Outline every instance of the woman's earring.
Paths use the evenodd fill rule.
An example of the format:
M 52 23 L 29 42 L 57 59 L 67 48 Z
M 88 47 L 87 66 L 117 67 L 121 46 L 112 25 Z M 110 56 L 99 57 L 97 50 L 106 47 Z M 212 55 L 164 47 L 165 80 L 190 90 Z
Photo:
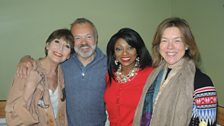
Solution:
M 138 56 L 136 59 L 135 67 L 138 67 L 139 66 L 139 62 L 140 60 Z
M 118 66 L 118 61 L 117 60 L 114 61 L 116 66 L 117 64 Z
M 188 47 L 186 47 L 185 50 L 186 52 L 188 49 Z

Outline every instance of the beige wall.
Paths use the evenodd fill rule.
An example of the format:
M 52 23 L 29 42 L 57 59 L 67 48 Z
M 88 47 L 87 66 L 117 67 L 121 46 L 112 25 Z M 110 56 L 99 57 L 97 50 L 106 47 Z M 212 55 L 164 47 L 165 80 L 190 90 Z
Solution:
M 99 32 L 99 47 L 105 52 L 106 45 L 108 40 L 116 31 L 122 27 L 130 27 L 139 32 L 145 41 L 149 50 L 151 46 L 150 44 L 156 27 L 164 18 L 171 16 L 179 16 L 187 19 L 191 25 L 193 31 L 195 35 L 200 50 L 202 54 L 202 68 L 212 79 L 218 91 L 220 103 L 224 105 L 223 90 L 224 90 L 221 77 L 221 65 L 224 61 L 221 50 L 223 47 L 223 32 L 221 31 L 224 27 L 223 23 L 224 21 L 224 10 L 223 6 L 224 2 L 221 0 L 186 0 L 186 2 L 175 0 L 139 0 L 115 0 L 111 1 L 99 0 L 92 1 L 88 0 L 79 0 L 57 1 L 53 0 L 43 1 L 44 0 L 34 1 L 27 0 L 13 1 L 1 0 L 0 3 L 0 59 L 0 99 L 6 99 L 8 90 L 11 84 L 12 78 L 15 72 L 16 66 L 21 56 L 29 54 L 36 58 L 44 56 L 44 43 L 49 34 L 54 30 L 58 28 L 69 28 L 69 24 L 77 17 L 86 17 L 94 22 Z

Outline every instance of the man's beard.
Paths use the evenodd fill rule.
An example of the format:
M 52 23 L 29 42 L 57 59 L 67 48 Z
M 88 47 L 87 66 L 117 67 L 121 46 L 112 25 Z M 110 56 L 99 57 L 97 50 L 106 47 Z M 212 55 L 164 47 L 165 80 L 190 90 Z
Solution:
M 86 45 L 82 45 L 78 48 L 76 47 L 74 47 L 75 52 L 79 55 L 84 58 L 89 58 L 87 57 L 93 56 L 91 55 L 95 52 L 96 46 L 97 45 L 90 45 L 84 44 Z M 83 52 L 80 48 L 83 48 L 81 47 L 85 47 L 92 48 L 87 52 Z

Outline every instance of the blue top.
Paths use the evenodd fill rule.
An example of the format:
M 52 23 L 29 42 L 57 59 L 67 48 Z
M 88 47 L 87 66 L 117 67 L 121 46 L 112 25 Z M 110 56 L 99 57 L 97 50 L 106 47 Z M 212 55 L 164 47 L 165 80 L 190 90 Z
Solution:
M 106 116 L 104 102 L 103 98 L 106 85 L 105 77 L 107 68 L 107 61 L 106 57 L 99 48 L 96 48 L 96 56 L 93 61 L 86 66 L 83 66 L 81 62 L 78 59 L 75 53 L 71 55 L 71 58 L 62 64 L 62 69 L 64 74 L 65 86 L 66 97 L 67 107 L 68 122 L 69 126 L 105 126 Z

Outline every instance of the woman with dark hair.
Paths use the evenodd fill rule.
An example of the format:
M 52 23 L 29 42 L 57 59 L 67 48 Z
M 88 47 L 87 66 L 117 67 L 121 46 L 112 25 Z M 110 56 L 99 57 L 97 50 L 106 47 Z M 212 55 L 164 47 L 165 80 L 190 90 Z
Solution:
M 62 71 L 58 64 L 63 62 L 69 58 L 74 46 L 73 44 L 74 40 L 70 30 L 66 29 L 59 29 L 51 33 L 46 42 L 45 51 L 46 56 L 35 61 L 35 65 L 36 64 L 28 74 L 26 78 L 15 76 L 12 86 L 9 93 L 5 110 L 6 112 L 6 117 L 7 125 L 12 126 L 16 126 L 20 125 L 27 126 L 33 125 L 31 126 L 67 126 L 66 105 L 64 87 L 64 79 Z
M 115 34 L 111 38 L 107 46 L 107 54 L 108 58 L 107 61 L 108 69 L 108 73 L 106 77 L 107 82 L 107 86 L 105 92 L 104 98 L 106 106 L 107 111 L 109 116 L 110 126 L 131 126 L 136 108 L 141 95 L 146 80 L 149 75 L 152 71 L 152 66 L 151 68 L 152 61 L 151 57 L 145 45 L 143 40 L 139 34 L 135 31 L 129 28 L 122 28 Z
M 136 110 L 133 126 L 200 126 L 215 126 L 216 117 L 217 101 L 216 90 L 210 78 L 199 69 L 198 66 L 200 59 L 199 51 L 189 25 L 185 20 L 177 17 L 171 17 L 173 18 L 168 18 L 161 22 L 157 28 L 152 44 L 153 66 L 155 69 L 147 80 L 138 106 Z

